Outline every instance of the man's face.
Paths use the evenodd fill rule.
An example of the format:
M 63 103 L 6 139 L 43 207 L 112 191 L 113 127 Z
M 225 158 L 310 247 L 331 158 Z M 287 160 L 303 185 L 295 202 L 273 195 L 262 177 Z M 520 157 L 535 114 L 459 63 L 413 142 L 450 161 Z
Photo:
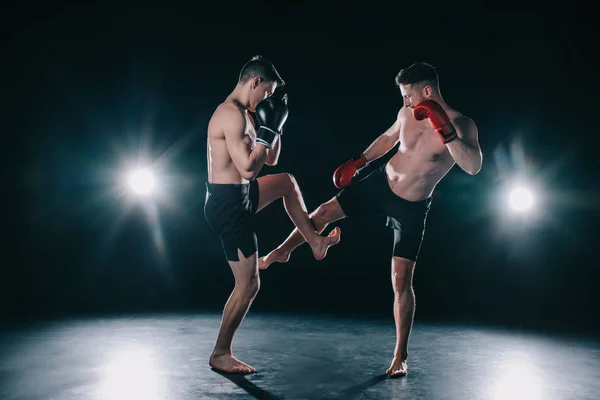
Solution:
M 255 112 L 256 107 L 260 102 L 269 97 L 274 93 L 277 87 L 277 82 L 265 82 L 258 78 L 254 78 L 251 82 L 250 102 L 249 107 L 250 111 Z
M 404 85 L 399 85 L 399 86 L 403 99 L 404 106 L 412 109 L 418 104 L 428 98 L 425 93 L 426 91 L 424 87 L 418 85 L 414 85 L 410 84 Z

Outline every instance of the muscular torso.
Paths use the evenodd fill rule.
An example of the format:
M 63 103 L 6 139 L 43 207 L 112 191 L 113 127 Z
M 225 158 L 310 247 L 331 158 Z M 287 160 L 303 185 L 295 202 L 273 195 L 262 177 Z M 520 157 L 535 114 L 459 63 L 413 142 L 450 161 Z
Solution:
M 420 201 L 430 196 L 435 187 L 454 165 L 454 161 L 445 144 L 443 144 L 438 135 L 432 128 L 428 120 L 418 121 L 413 117 L 412 109 L 404 107 L 399 113 L 398 117 L 401 122 L 400 143 L 398 151 L 386 165 L 386 170 L 390 187 L 398 196 L 410 201 Z M 460 118 L 462 114 L 447 110 L 450 119 Z
M 227 111 L 231 112 L 233 109 L 243 114 L 246 120 L 245 131 L 245 140 L 253 147 L 256 137 L 256 132 L 251 118 L 246 111 L 240 108 L 232 102 L 226 101 L 216 109 L 208 125 L 207 150 L 208 174 L 208 182 L 213 183 L 248 183 L 248 181 L 241 176 L 234 163 L 227 147 L 223 130 L 224 119 L 227 115 Z

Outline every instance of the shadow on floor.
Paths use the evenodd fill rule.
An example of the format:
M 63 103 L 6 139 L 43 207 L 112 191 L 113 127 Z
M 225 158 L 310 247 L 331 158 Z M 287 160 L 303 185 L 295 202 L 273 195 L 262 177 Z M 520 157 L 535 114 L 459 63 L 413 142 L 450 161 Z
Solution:
M 257 399 L 264 400 L 281 400 L 282 398 L 272 394 L 269 392 L 257 386 L 253 383 L 246 379 L 244 375 L 236 374 L 225 373 L 211 368 L 214 372 L 224 377 L 237 385 L 244 390 L 249 394 Z
M 385 374 L 380 374 L 369 379 L 365 381 L 352 386 L 340 392 L 339 396 L 335 398 L 346 399 L 353 397 L 383 381 L 387 379 L 401 379 L 404 377 L 394 378 L 390 378 Z

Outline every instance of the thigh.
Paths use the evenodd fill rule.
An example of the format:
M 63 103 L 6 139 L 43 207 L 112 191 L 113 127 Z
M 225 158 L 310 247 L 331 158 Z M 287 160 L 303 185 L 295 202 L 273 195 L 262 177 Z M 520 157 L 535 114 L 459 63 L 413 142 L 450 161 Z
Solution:
M 394 235 L 393 254 L 394 258 L 416 262 L 419 255 L 424 234 L 424 230 L 419 233 L 415 232 L 410 232 L 401 228 L 399 229 L 394 229 Z
M 355 181 L 349 186 L 343 189 L 335 196 L 336 200 L 344 215 L 348 217 L 365 216 L 375 216 L 384 214 L 381 207 L 382 189 L 381 179 L 378 179 L 379 175 L 376 171 L 361 180 Z
M 266 175 L 257 179 L 258 187 L 258 203 L 256 211 L 257 213 L 274 201 L 282 197 L 292 189 L 295 183 L 293 178 L 288 173 L 281 173 L 279 174 Z
M 239 221 L 236 225 L 231 227 L 221 235 L 221 240 L 227 261 L 237 262 L 243 259 L 249 258 L 258 251 L 258 243 L 257 236 L 252 226 L 251 219 L 246 217 L 244 221 Z

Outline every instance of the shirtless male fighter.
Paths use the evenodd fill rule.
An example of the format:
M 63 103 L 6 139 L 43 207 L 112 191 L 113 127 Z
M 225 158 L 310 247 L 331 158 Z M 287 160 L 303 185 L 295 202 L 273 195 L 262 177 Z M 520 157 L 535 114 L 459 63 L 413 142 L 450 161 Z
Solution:
M 253 373 L 255 369 L 232 356 L 232 342 L 234 334 L 244 318 L 259 289 L 257 240 L 252 223 L 252 216 L 275 200 L 282 198 L 287 213 L 299 231 L 303 241 L 308 241 L 315 258 L 319 260 L 325 257 L 329 247 L 339 242 L 340 232 L 338 228 L 326 237 L 322 237 L 312 225 L 300 190 L 293 176 L 283 173 L 257 177 L 264 164 L 272 166 L 276 164 L 281 151 L 281 133 L 288 116 L 287 95 L 281 95 L 284 82 L 273 64 L 265 58 L 256 56 L 245 64 L 240 73 L 237 85 L 224 102 L 217 107 L 208 125 L 207 151 L 208 171 L 207 193 L 204 210 L 207 223 L 220 237 L 225 254 L 235 279 L 235 286 L 224 308 L 221 324 L 215 346 L 209 361 L 210 366 L 221 371 L 231 373 Z M 280 90 L 272 96 L 279 86 Z
M 408 342 L 413 323 L 415 308 L 415 296 L 412 285 L 413 274 L 424 234 L 426 218 L 429 210 L 434 189 L 455 163 L 469 175 L 478 174 L 482 164 L 482 155 L 478 140 L 478 129 L 473 121 L 450 107 L 441 96 L 437 71 L 430 64 L 418 62 L 400 71 L 396 77 L 396 82 L 402 94 L 404 103 L 391 127 L 377 138 L 362 154 L 340 166 L 334 173 L 333 179 L 336 187 L 342 190 L 333 198 L 319 206 L 311 215 L 311 219 L 318 232 L 322 232 L 329 223 L 348 217 L 363 215 L 387 216 L 386 225 L 394 230 L 394 238 L 391 276 L 394 293 L 394 314 L 396 329 L 396 345 L 393 360 L 386 372 L 389 376 L 401 376 L 407 373 Z M 292 251 L 305 241 L 296 228 L 281 245 L 266 256 L 259 259 L 259 268 L 264 269 L 274 262 L 287 263 Z M 357 176 L 360 170 L 392 149 L 400 141 L 398 152 L 388 162 L 364 177 Z

